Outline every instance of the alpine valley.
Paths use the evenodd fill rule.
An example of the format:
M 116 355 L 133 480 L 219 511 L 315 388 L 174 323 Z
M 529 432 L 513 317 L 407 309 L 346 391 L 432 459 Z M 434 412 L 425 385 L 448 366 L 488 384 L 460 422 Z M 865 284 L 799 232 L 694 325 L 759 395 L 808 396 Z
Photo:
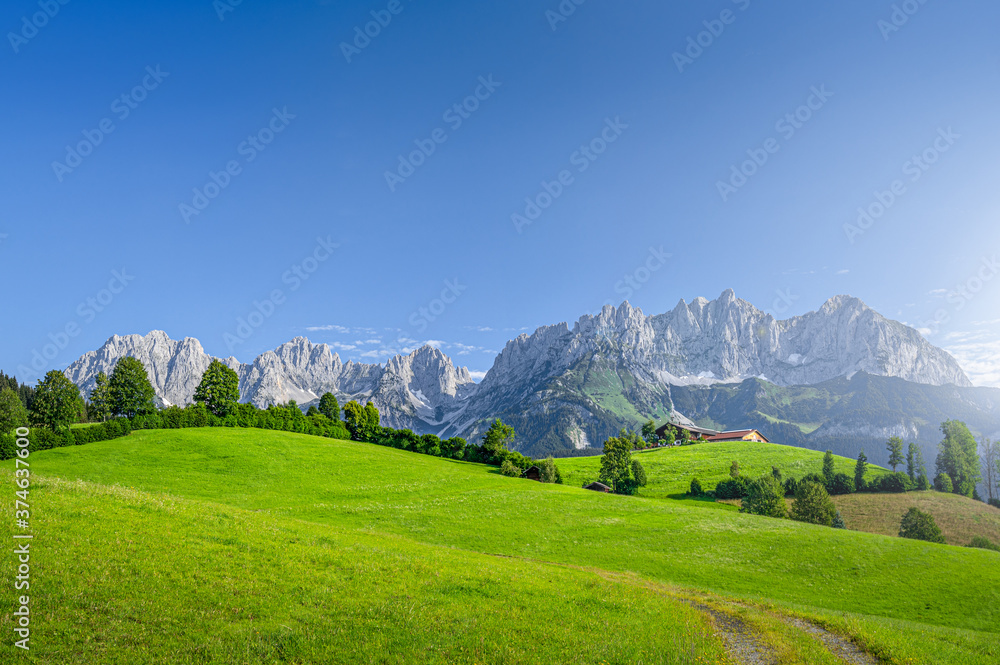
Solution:
M 374 402 L 386 426 L 474 439 L 498 416 L 517 430 L 517 449 L 531 456 L 596 454 L 605 439 L 624 427 L 636 428 L 649 419 L 662 422 L 676 413 L 715 429 L 759 428 L 773 441 L 855 457 L 862 447 L 874 463 L 884 463 L 886 438 L 896 435 L 918 442 L 928 460 L 934 460 L 941 421 L 962 419 L 977 436 L 1000 434 L 1000 388 L 976 388 L 949 353 L 930 344 L 916 330 L 886 318 L 851 296 L 833 297 L 817 311 L 785 320 L 777 320 L 726 290 L 717 300 L 681 301 L 671 312 L 650 316 L 626 303 L 580 319 L 571 327 L 564 323 L 543 327 L 508 342 L 481 383 L 431 345 L 389 359 L 385 365 L 344 362 L 327 346 L 299 337 L 244 364 L 231 357 L 222 360 L 239 374 L 241 399 L 261 407 L 294 400 L 305 409 L 325 392 L 333 392 L 342 404 L 351 399 Z M 99 349 L 83 355 L 64 372 L 88 396 L 98 372 L 110 373 L 118 359 L 131 355 L 143 362 L 162 404 L 187 404 L 211 359 L 197 339 L 172 340 L 161 330 L 144 335 L 113 336 Z

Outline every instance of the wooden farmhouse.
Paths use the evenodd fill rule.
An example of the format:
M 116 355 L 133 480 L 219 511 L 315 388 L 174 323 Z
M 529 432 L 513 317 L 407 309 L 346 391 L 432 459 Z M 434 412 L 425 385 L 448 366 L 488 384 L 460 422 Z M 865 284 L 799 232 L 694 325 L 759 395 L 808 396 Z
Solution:
M 608 493 L 612 493 L 612 489 L 608 486 L 602 483 L 598 482 L 594 482 L 585 486 L 584 489 Z
M 758 429 L 747 429 L 724 431 L 720 431 L 695 425 L 693 422 L 675 411 L 670 420 L 656 429 L 656 433 L 659 438 L 666 438 L 667 430 L 673 430 L 677 439 L 681 438 L 682 434 L 686 432 L 690 440 L 695 441 L 720 442 L 737 441 L 771 443 Z
M 521 477 L 524 478 L 536 481 L 541 482 L 541 475 L 540 470 L 538 466 L 532 466 L 522 473 Z
M 771 443 L 768 439 L 756 429 L 750 429 L 748 430 L 739 430 L 722 432 L 708 438 L 706 440 L 712 442 L 741 441 L 754 442 Z

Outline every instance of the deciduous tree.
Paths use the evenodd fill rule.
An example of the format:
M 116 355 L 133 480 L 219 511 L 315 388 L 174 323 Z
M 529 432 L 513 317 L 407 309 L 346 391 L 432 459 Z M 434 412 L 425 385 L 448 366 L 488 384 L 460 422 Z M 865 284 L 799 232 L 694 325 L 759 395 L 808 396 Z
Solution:
M 335 421 L 340 421 L 340 410 L 339 403 L 335 395 L 329 392 L 326 392 L 321 396 L 318 409 L 320 413 Z
M 939 452 L 936 462 L 937 472 L 947 474 L 953 482 L 953 492 L 972 497 L 976 485 L 981 479 L 981 472 L 976 441 L 965 424 L 959 421 L 947 421 L 940 426 L 945 437 L 939 445 Z
M 994 441 L 984 436 L 980 442 L 980 457 L 983 474 L 982 472 L 983 481 L 986 486 L 989 500 L 995 499 L 995 490 L 1000 489 L 1000 442 Z
M 838 513 L 825 488 L 817 482 L 803 482 L 798 486 L 791 511 L 791 519 L 798 521 L 827 526 L 832 526 L 834 520 Z
M 886 448 L 889 454 L 888 463 L 891 467 L 893 472 L 895 472 L 897 467 L 904 462 L 903 453 L 903 443 L 902 438 L 895 436 L 889 438 L 886 444 Z
M 7 434 L 19 427 L 28 426 L 28 414 L 17 392 L 9 387 L 4 387 L 0 392 L 0 434 Z
M 109 381 L 107 375 L 103 371 L 99 371 L 95 378 L 95 385 L 91 392 L 89 409 L 88 410 L 91 420 L 99 420 L 104 423 L 111 414 L 110 404 Z
M 636 494 L 639 487 L 645 485 L 645 472 L 638 460 L 632 460 L 631 455 L 633 443 L 630 439 L 619 437 L 608 438 L 604 445 L 604 453 L 601 458 L 600 481 L 610 486 L 615 493 L 629 495 Z
M 905 538 L 922 540 L 928 542 L 944 544 L 945 540 L 932 515 L 923 512 L 912 506 L 901 520 L 899 536 Z
M 235 371 L 217 359 L 213 359 L 204 373 L 201 380 L 194 393 L 194 402 L 203 403 L 215 416 L 224 417 L 232 412 L 239 399 L 239 378 Z
M 742 506 L 740 512 L 779 518 L 786 518 L 788 514 L 787 505 L 784 498 L 784 489 L 771 474 L 766 474 L 755 480 L 751 480 L 747 485 L 746 494 L 742 501 Z
M 54 431 L 65 430 L 78 419 L 83 403 L 79 390 L 61 371 L 53 370 L 47 373 L 43 379 L 39 380 L 32 405 L 32 416 L 35 421 L 48 427 Z
M 510 446 L 513 442 L 516 435 L 514 428 L 505 424 L 497 417 L 484 434 L 482 439 L 481 450 L 489 464 L 499 464 L 505 459 Z
M 108 382 L 108 390 L 110 411 L 114 416 L 130 418 L 151 413 L 155 410 L 154 400 L 155 392 L 149 380 L 146 369 L 140 361 L 134 357 L 126 356 L 117 362 Z

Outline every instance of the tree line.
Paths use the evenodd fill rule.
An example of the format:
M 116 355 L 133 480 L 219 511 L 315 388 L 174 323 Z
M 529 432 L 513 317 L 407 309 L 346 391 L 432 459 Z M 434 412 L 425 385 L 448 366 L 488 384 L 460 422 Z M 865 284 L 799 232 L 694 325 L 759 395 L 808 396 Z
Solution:
M 115 438 L 139 429 L 170 429 L 192 427 L 237 427 L 271 429 L 370 443 L 433 456 L 477 462 L 500 467 L 504 475 L 520 475 L 536 461 L 510 449 L 515 436 L 514 429 L 497 419 L 488 427 L 479 445 L 458 437 L 443 439 L 434 434 L 419 435 L 408 429 L 398 430 L 381 425 L 378 409 L 370 402 L 364 405 L 353 399 L 341 407 L 335 395 L 327 392 L 304 413 L 294 401 L 261 409 L 251 404 L 239 403 L 239 379 L 235 371 L 217 359 L 210 362 L 195 391 L 192 405 L 156 408 L 155 393 L 143 364 L 135 357 L 124 357 L 117 362 L 109 376 L 102 372 L 98 373 L 88 402 L 84 402 L 77 387 L 60 371 L 54 370 L 47 373 L 30 392 L 31 400 L 23 400 L 8 382 L 0 390 L 0 459 L 8 459 L 14 452 L 13 429 L 26 423 L 44 427 L 34 433 L 31 450 L 39 450 Z M 561 482 L 558 470 L 550 459 L 540 463 L 543 482 Z M 71 429 L 71 425 L 83 421 L 96 423 L 87 427 Z

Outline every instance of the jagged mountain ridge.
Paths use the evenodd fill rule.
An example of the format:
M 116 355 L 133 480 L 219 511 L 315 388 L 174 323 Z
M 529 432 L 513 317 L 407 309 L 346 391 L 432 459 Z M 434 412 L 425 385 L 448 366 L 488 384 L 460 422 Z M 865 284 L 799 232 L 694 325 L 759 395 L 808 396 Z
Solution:
M 436 348 L 425 346 L 407 355 L 394 357 L 385 365 L 344 362 L 325 344 L 314 344 L 301 336 L 257 357 L 252 363 L 242 364 L 233 357 L 221 360 L 239 375 L 240 400 L 260 407 L 292 400 L 304 405 L 316 400 L 325 392 L 334 392 L 343 402 L 349 399 L 372 400 L 380 407 L 383 424 L 394 427 L 415 427 L 424 431 L 441 422 L 475 385 L 467 368 L 455 368 L 450 359 Z M 65 370 L 67 377 L 89 395 L 98 372 L 110 373 L 118 359 L 131 355 L 143 362 L 160 402 L 167 405 L 190 403 L 202 375 L 212 359 L 197 339 L 171 340 L 164 331 L 153 331 L 146 335 L 113 336 L 98 350 L 85 354 Z
M 344 362 L 324 344 L 314 345 L 301 336 L 244 364 L 231 357 L 223 361 L 239 374 L 241 400 L 261 406 L 293 400 L 305 405 L 329 390 L 342 399 L 372 400 L 383 415 L 383 424 L 448 435 L 477 436 L 494 416 L 515 421 L 522 450 L 570 450 L 595 446 L 616 427 L 666 415 L 673 407 L 672 389 L 760 378 L 778 386 L 813 385 L 859 373 L 903 379 L 917 384 L 967 386 L 972 385 L 952 356 L 930 344 L 916 330 L 882 316 L 854 297 L 840 296 L 830 299 L 817 311 L 784 320 L 775 319 L 727 290 L 716 300 L 681 301 L 672 311 L 648 317 L 627 302 L 618 308 L 607 306 L 597 315 L 581 317 L 571 328 L 564 322 L 509 341 L 479 386 L 475 384 L 466 368 L 456 368 L 448 357 L 430 346 L 389 360 L 385 365 Z M 109 372 L 119 357 L 132 354 L 144 362 L 161 401 L 174 404 L 188 403 L 210 358 L 195 339 L 174 340 L 156 330 L 145 336 L 112 337 L 101 349 L 84 355 L 66 370 L 67 376 L 89 394 L 97 371 Z

